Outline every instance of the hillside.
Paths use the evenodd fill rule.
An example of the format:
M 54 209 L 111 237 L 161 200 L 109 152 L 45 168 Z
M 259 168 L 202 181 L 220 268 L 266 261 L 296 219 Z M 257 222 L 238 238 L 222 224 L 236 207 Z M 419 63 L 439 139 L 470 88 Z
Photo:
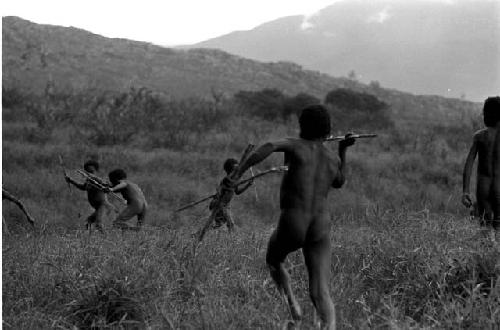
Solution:
M 93 88 L 116 91 L 128 90 L 132 86 L 142 86 L 177 97 L 210 95 L 212 88 L 230 95 L 240 90 L 257 90 L 269 87 L 277 88 L 290 95 L 305 92 L 323 98 L 328 91 L 340 87 L 346 87 L 374 94 L 392 106 L 392 111 L 400 118 L 431 117 L 433 121 L 451 117 L 461 118 L 464 112 L 478 107 L 474 103 L 432 96 L 419 96 L 382 88 L 378 84 L 366 85 L 344 78 L 335 78 L 315 71 L 307 70 L 296 64 L 286 62 L 264 63 L 235 56 L 219 50 L 201 49 L 180 50 L 161 47 L 147 43 L 121 39 L 110 39 L 80 29 L 37 24 L 15 17 L 4 17 L 2 35 L 3 46 L 2 75 L 3 86 L 7 88 L 20 88 L 25 92 L 41 93 L 51 79 L 57 90 L 75 91 Z
M 263 61 L 287 60 L 335 76 L 346 76 L 352 69 L 363 82 L 378 81 L 383 85 L 419 94 L 435 94 L 453 97 L 464 95 L 469 99 L 481 101 L 487 96 L 500 93 L 500 2 L 490 0 L 470 1 L 462 0 L 450 2 L 424 1 L 400 1 L 388 0 L 374 1 L 338 1 L 309 17 L 301 16 L 284 17 L 261 25 L 249 31 L 238 31 L 193 45 L 193 47 L 217 48 L 241 56 Z

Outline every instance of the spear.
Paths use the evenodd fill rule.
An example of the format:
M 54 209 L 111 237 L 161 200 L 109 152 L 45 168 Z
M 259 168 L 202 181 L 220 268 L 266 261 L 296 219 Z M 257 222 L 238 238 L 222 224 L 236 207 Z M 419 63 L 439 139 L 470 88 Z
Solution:
M 254 187 L 255 199 L 257 201 L 259 200 L 257 190 L 255 184 Z M 250 169 L 251 175 L 253 177 L 255 176 L 253 170 L 253 168 L 252 167 L 248 168 Z
M 205 197 L 199 200 L 188 204 L 182 207 L 175 210 L 174 212 L 179 212 L 181 211 L 189 208 L 199 204 L 216 196 L 216 194 L 212 194 L 212 195 Z
M 377 134 L 345 134 L 347 135 L 335 136 L 332 135 L 326 138 L 325 141 L 340 141 L 344 140 L 348 138 L 352 138 L 356 139 L 361 138 L 372 138 L 377 137 Z
M 287 170 L 289 168 L 286 166 L 277 166 L 279 167 L 274 167 L 270 169 L 257 174 L 247 179 L 241 181 L 237 184 L 238 186 L 246 183 L 259 177 L 275 172 L 282 172 Z M 203 198 L 197 201 L 190 203 L 179 208 L 174 211 L 175 212 L 179 212 L 199 204 L 216 196 L 216 193 L 211 195 Z
M 91 175 L 81 170 L 77 170 L 77 174 L 78 173 L 85 177 L 92 185 L 101 190 L 106 192 L 107 186 L 100 182 L 104 182 L 104 180 L 94 175 Z M 109 192 L 110 195 L 119 201 L 125 204 L 126 204 L 126 201 L 121 197 L 115 193 L 113 192 Z
M 270 169 L 259 173 L 247 179 L 243 180 L 238 183 L 238 185 L 241 185 L 246 183 L 250 181 L 265 175 L 276 172 L 284 172 L 288 170 L 288 166 L 277 166 L 279 167 L 274 167 Z

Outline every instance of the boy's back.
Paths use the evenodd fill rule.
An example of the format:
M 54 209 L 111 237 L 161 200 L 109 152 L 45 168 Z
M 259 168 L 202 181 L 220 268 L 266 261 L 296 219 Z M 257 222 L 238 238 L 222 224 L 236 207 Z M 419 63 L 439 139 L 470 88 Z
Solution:
M 146 202 L 144 194 L 138 185 L 128 180 L 123 180 L 120 182 L 125 182 L 127 186 L 117 191 L 120 192 L 128 204 L 138 203 L 139 204 L 144 203 Z
M 487 127 L 478 131 L 474 135 L 474 139 L 477 144 L 478 160 L 478 175 L 480 176 L 493 177 L 493 150 L 496 133 L 496 128 L 491 127 Z
M 285 152 L 285 162 L 289 167 L 283 178 L 281 186 L 281 196 L 280 205 L 281 209 L 299 209 L 311 215 L 317 214 L 324 211 L 327 197 L 332 184 L 339 175 L 338 166 L 339 164 L 338 157 L 325 147 L 321 141 L 313 141 L 301 139 L 288 139 L 282 142 L 287 145 Z

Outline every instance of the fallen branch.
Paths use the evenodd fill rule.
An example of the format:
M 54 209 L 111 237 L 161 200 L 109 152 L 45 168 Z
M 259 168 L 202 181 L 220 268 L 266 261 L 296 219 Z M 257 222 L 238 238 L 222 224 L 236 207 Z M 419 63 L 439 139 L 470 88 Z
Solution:
M 21 201 L 9 192 L 2 187 L 2 199 L 6 199 L 12 202 L 18 206 L 25 215 L 27 219 L 27 220 L 33 227 L 35 226 L 35 222 L 34 218 L 30 215 L 25 206 Z M 5 220 L 2 215 L 3 221 L 3 223 L 8 234 L 8 231 Z

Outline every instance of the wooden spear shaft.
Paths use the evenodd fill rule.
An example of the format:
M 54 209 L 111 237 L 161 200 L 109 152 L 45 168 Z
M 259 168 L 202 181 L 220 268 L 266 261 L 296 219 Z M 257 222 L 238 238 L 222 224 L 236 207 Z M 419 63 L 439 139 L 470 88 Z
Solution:
M 81 170 L 77 170 L 77 172 L 89 180 L 90 183 L 99 189 L 104 191 L 106 187 L 97 180 L 105 181 L 100 178 L 96 176 L 93 176 Z M 125 204 L 126 204 L 126 201 L 121 197 L 115 193 L 113 192 L 109 192 L 110 195 L 119 201 Z
M 242 181 L 238 183 L 238 186 L 246 183 L 259 177 L 269 174 L 269 173 L 286 171 L 287 170 L 287 166 L 282 166 L 278 167 L 272 168 L 266 171 L 259 173 L 256 175 Z M 190 203 L 179 208 L 174 211 L 175 212 L 179 212 L 199 204 L 216 196 L 216 193 L 211 195 L 203 198 L 197 201 Z
M 265 175 L 276 172 L 283 172 L 288 170 L 288 167 L 286 166 L 281 166 L 279 167 L 275 167 L 265 171 L 259 173 L 247 179 L 243 180 L 238 183 L 238 185 L 241 185 L 246 183 L 250 181 Z
M 199 204 L 216 196 L 216 194 L 211 194 L 213 195 L 208 196 L 197 201 L 193 202 L 175 210 L 174 212 L 179 212 L 181 211 L 189 208 Z
M 372 138 L 377 137 L 377 134 L 352 134 L 348 136 L 347 135 L 337 136 L 330 136 L 325 139 L 325 141 L 339 141 L 344 140 L 348 138 L 352 138 L 356 139 L 361 138 Z

